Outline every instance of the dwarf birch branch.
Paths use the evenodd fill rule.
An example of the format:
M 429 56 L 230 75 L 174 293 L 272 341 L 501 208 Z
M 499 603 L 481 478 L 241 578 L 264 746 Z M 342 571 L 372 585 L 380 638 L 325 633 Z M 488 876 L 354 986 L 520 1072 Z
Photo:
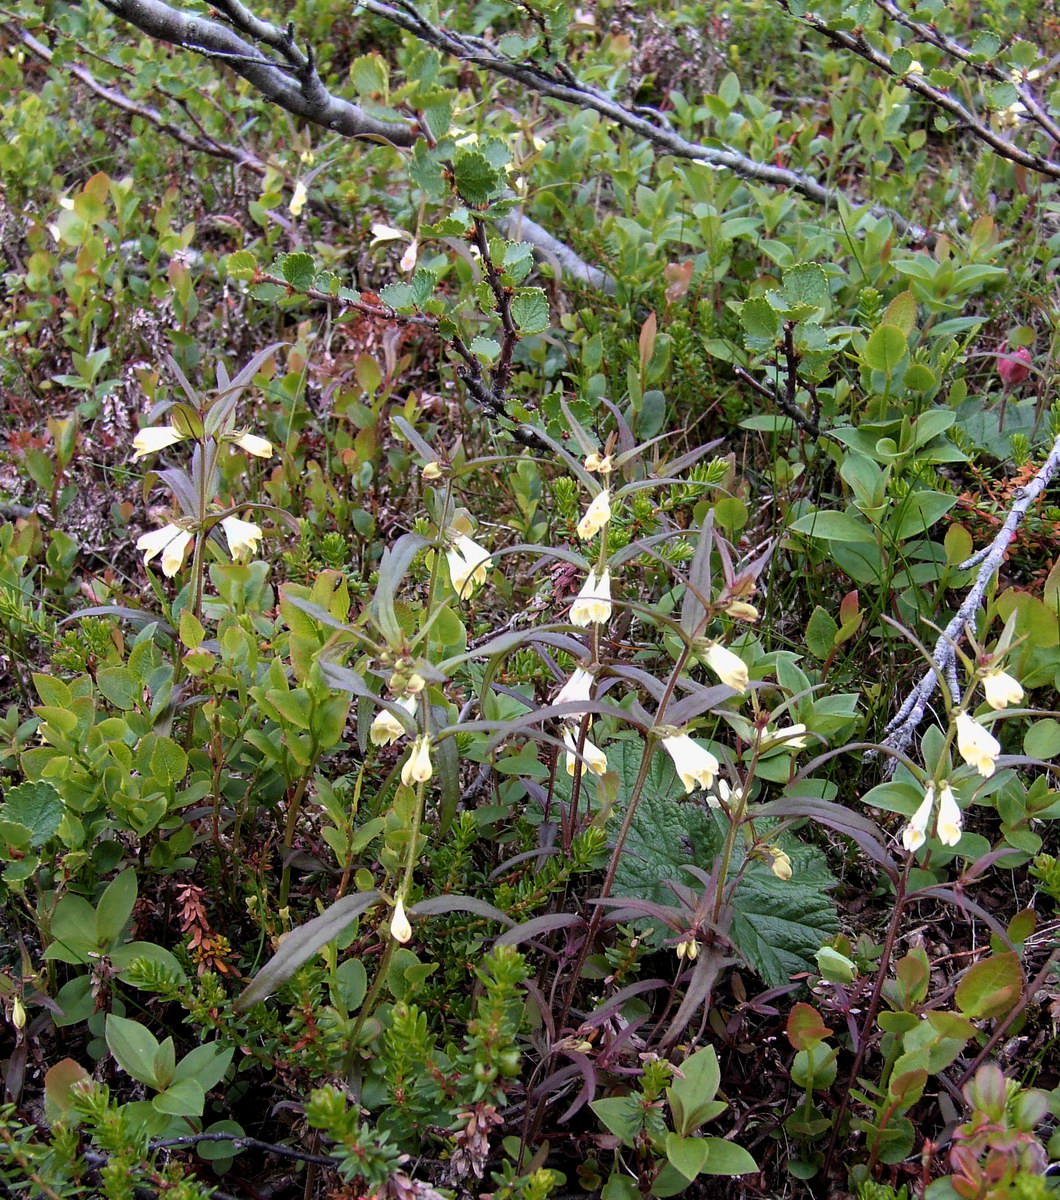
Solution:
M 319 78 L 312 53 L 304 53 L 295 45 L 292 27 L 282 30 L 258 19 L 233 0 L 216 6 L 250 37 L 258 39 L 275 52 L 277 58 L 266 57 L 254 42 L 248 41 L 219 21 L 184 12 L 160 0 L 99 0 L 109 11 L 154 39 L 167 42 L 223 62 L 252 85 L 267 100 L 297 116 L 347 137 L 366 137 L 408 147 L 416 140 L 416 133 L 409 123 L 382 121 L 365 113 L 359 106 L 330 92 Z
M 914 72 L 899 73 L 892 68 L 890 56 L 872 46 L 860 29 L 852 32 L 834 29 L 822 18 L 811 11 L 795 18 L 822 35 L 827 41 L 861 58 L 955 118 L 961 126 L 1003 158 L 1052 179 L 1060 179 L 1060 163 L 1014 143 L 985 121 L 968 105 L 961 102 L 947 89 L 934 86 L 921 74 Z M 978 65 L 971 63 L 971 52 L 925 27 L 911 21 L 892 3 L 876 3 L 885 14 L 913 31 L 936 47 L 978 70 Z M 1022 83 L 1015 86 L 1025 110 L 1024 120 L 1037 125 L 1051 138 L 1056 138 L 1060 129 L 1041 105 L 1028 85 Z M 987 73 L 996 79 L 1012 82 L 1005 71 L 992 66 Z M 791 15 L 788 0 L 776 0 L 780 7 Z M 1013 116 L 1014 123 L 1020 123 L 1020 117 Z
M 885 730 L 883 745 L 902 752 L 906 750 L 924 716 L 927 704 L 942 678 L 946 680 L 954 699 L 960 698 L 956 671 L 956 649 L 982 603 L 989 583 L 999 568 L 1028 510 L 1042 494 L 1060 465 L 1060 436 L 1056 437 L 1049 454 L 1032 480 L 1016 492 L 1016 497 L 998 533 L 990 544 L 959 565 L 958 569 L 979 568 L 975 581 L 956 613 L 939 636 L 932 654 L 932 665 L 913 689 Z

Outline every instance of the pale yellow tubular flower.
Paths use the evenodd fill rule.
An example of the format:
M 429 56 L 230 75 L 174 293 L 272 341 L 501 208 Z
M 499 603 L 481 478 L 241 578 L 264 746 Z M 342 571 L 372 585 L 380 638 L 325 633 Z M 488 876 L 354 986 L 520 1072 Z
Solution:
M 610 571 L 606 567 L 598 579 L 594 568 L 590 571 L 585 583 L 571 607 L 569 616 L 572 623 L 581 627 L 586 627 L 592 623 L 603 624 L 609 620 L 612 613 Z
M 759 611 L 755 606 L 747 602 L 739 600 L 733 600 L 728 603 L 723 610 L 725 614 L 736 619 L 752 623 L 759 619 Z
M 951 789 L 948 784 L 943 784 L 940 789 L 939 796 L 939 809 L 936 828 L 937 836 L 946 846 L 954 846 L 959 842 L 962 834 L 962 813 Z
M 418 255 L 418 241 L 414 239 L 405 250 L 399 263 L 399 268 L 403 271 L 407 272 L 413 270 L 416 264 Z
M 443 469 L 440 463 L 435 460 L 424 465 L 421 471 L 422 478 L 428 481 L 433 481 L 439 479 L 443 473 Z
M 992 775 L 996 767 L 996 760 L 1001 751 L 1000 744 L 985 727 L 980 724 L 967 713 L 963 712 L 957 715 L 956 724 L 958 749 L 965 762 L 972 766 L 985 778 Z
M 610 473 L 613 469 L 613 462 L 611 454 L 602 456 L 598 453 L 592 452 L 584 459 L 584 466 L 586 470 L 592 473 L 601 473 L 605 474 Z
M 487 580 L 487 567 L 490 557 L 489 552 L 465 535 L 459 534 L 446 552 L 447 561 L 453 586 L 459 597 L 466 598 Z
M 158 530 L 143 534 L 137 541 L 136 548 L 144 552 L 144 562 L 146 566 L 158 554 L 162 554 L 162 571 L 165 576 L 173 577 L 181 567 L 188 545 L 193 541 L 193 535 L 173 522 Z
M 902 832 L 902 844 L 907 851 L 913 852 L 920 848 L 926 840 L 926 832 L 933 812 L 935 801 L 934 784 L 928 784 L 924 799 Z
M 371 743 L 378 746 L 386 746 L 395 742 L 405 735 L 406 731 L 404 726 L 393 713 L 386 709 L 381 709 L 376 715 L 370 727 L 369 736 Z
M 719 677 L 720 681 L 739 693 L 746 691 L 749 683 L 748 668 L 736 654 L 715 641 L 708 647 L 703 656 L 708 666 Z
M 598 776 L 602 776 L 607 771 L 607 761 L 606 754 L 586 738 L 583 743 L 580 774 L 584 775 L 587 770 Z M 573 776 L 578 765 L 579 761 L 577 754 L 577 740 L 571 730 L 565 730 L 563 734 L 563 740 L 567 750 L 565 758 L 565 762 L 567 773 Z
M 689 794 L 698 787 L 705 789 L 711 788 L 720 770 L 720 763 L 714 754 L 686 734 L 680 734 L 662 739 L 662 745 L 672 758 L 678 775 Z
M 302 180 L 298 180 L 295 186 L 291 201 L 289 203 L 289 211 L 292 216 L 296 217 L 300 216 L 305 206 L 308 196 L 308 190 L 306 185 Z
M 163 425 L 140 430 L 133 439 L 134 453 L 132 457 L 133 461 L 182 441 L 187 436 L 171 425 Z
M 611 518 L 612 513 L 610 503 L 609 489 L 603 488 L 593 499 L 576 528 L 578 536 L 583 540 L 588 540 L 597 534 Z
M 785 747 L 791 749 L 804 749 L 807 743 L 807 729 L 805 724 L 799 723 L 775 729 L 769 736 L 769 742 L 782 742 Z
M 221 523 L 228 541 L 230 554 L 233 560 L 241 560 L 254 554 L 263 536 L 261 528 L 253 522 L 244 521 L 233 516 L 222 518 Z
M 679 959 L 687 959 L 692 962 L 698 957 L 699 949 L 699 943 L 694 939 L 678 942 L 675 949 L 676 954 Z
M 772 860 L 770 865 L 773 873 L 778 879 L 785 882 L 790 880 L 793 872 L 790 858 L 788 854 L 776 847 L 768 847 Z
M 414 742 L 410 755 L 402 767 L 401 772 L 401 782 L 407 786 L 411 786 L 415 783 L 426 782 L 431 778 L 433 771 L 430 755 L 431 735 L 420 735 Z
M 396 903 L 390 925 L 390 932 L 392 937 L 401 944 L 407 943 L 412 938 L 412 929 L 405 910 L 403 901 L 400 897 Z
M 243 433 L 233 439 L 235 444 L 252 456 L 265 458 L 273 455 L 274 451 L 273 444 L 266 439 L 249 433 Z
M 374 745 L 389 745 L 395 742 L 405 735 L 407 731 L 402 723 L 393 713 L 386 709 L 380 709 L 373 721 L 369 731 L 369 737 Z M 415 694 L 411 694 L 397 700 L 396 704 L 404 709 L 412 715 L 416 712 L 417 702 Z
M 1004 709 L 1011 704 L 1017 704 L 1021 702 L 1025 693 L 1017 679 L 999 669 L 986 672 L 982 679 L 982 683 L 986 699 L 991 708 L 998 710 Z
M 553 703 L 557 705 L 568 703 L 585 703 L 590 701 L 590 694 L 594 680 L 592 674 L 580 667 L 575 669 L 555 697 Z

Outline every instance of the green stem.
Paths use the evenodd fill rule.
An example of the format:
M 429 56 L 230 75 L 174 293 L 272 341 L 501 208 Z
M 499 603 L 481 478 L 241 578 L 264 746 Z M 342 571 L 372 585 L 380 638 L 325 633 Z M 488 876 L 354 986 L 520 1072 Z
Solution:
M 318 748 L 314 740 L 312 747 L 310 765 L 299 780 L 294 793 L 290 801 L 284 835 L 283 844 L 285 851 L 291 851 L 300 810 L 310 776 L 317 760 Z M 291 875 L 289 857 L 287 854 L 288 861 L 283 865 L 279 897 L 279 907 L 285 907 L 288 901 Z

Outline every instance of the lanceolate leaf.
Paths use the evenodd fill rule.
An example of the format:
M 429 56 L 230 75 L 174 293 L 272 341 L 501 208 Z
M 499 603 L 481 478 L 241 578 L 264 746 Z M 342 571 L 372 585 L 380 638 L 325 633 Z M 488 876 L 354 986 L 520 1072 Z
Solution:
M 276 954 L 260 971 L 236 1001 L 235 1006 L 238 1011 L 243 1011 L 261 1001 L 292 977 L 298 968 L 343 931 L 354 919 L 374 905 L 379 898 L 377 889 L 342 897 L 320 915 L 285 935 Z

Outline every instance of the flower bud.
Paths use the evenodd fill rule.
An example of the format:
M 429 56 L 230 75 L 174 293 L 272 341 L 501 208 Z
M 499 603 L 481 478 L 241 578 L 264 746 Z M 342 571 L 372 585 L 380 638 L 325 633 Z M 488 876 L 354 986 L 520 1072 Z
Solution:
M 412 938 L 412 929 L 404 907 L 403 900 L 399 898 L 395 906 L 390 925 L 390 932 L 392 937 L 401 944 L 407 943 Z
M 1025 346 L 1021 346 L 998 355 L 997 366 L 998 372 L 1005 390 L 1008 391 L 1018 384 L 1025 381 L 1030 375 L 1033 358 L 1029 349 Z

